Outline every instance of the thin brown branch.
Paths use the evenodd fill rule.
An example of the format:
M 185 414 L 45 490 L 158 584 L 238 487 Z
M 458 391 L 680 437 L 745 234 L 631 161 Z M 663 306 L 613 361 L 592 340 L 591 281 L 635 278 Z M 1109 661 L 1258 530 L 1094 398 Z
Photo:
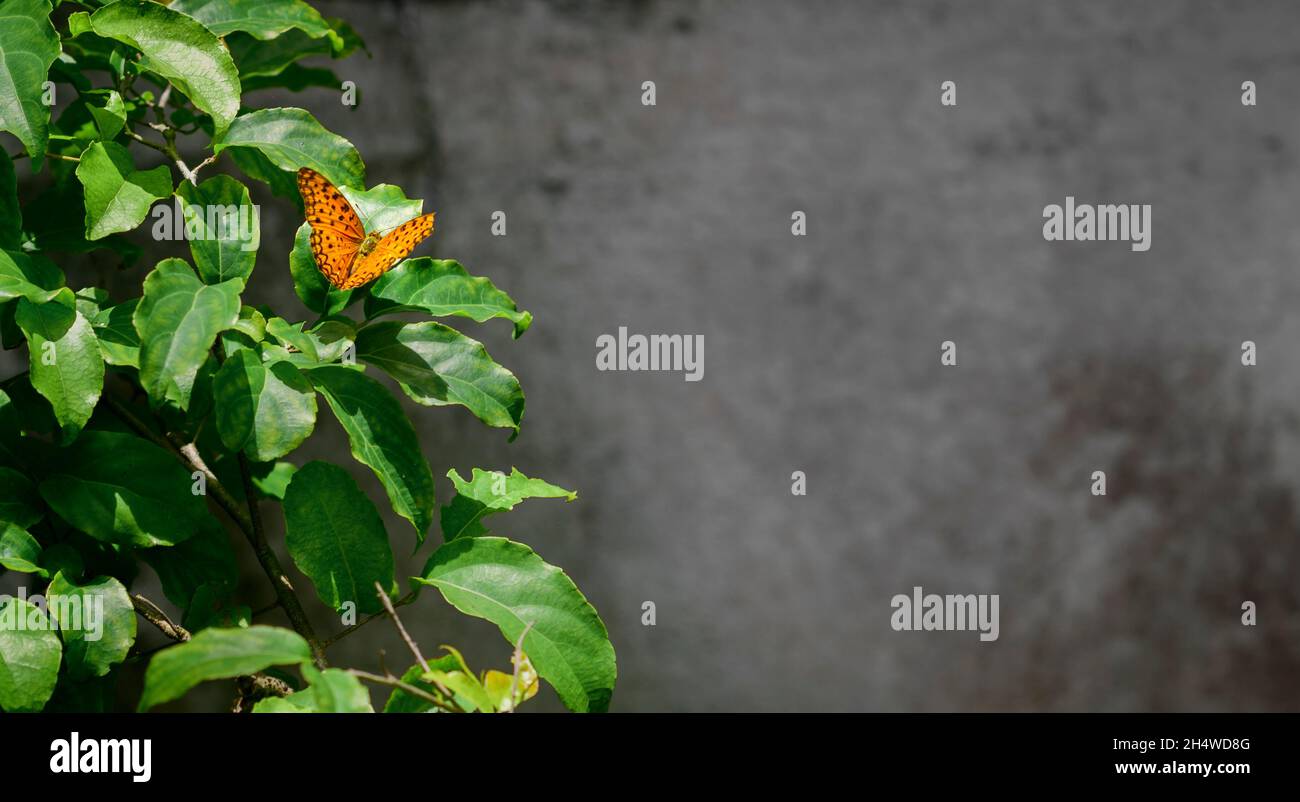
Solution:
M 379 582 L 375 582 L 375 586 L 382 604 L 407 646 L 415 657 L 422 670 L 427 674 L 431 670 L 426 660 L 400 620 L 390 599 Z

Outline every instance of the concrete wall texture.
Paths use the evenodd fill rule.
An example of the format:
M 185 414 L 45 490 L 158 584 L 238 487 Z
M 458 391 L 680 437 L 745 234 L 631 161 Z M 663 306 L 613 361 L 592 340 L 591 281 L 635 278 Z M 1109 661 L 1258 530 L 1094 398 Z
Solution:
M 1215 711 L 1300 709 L 1300 516 L 1294 491 L 1300 475 L 1300 229 L 1294 223 L 1300 147 L 1300 6 L 1284 2 L 765 2 L 511 3 L 321 2 L 324 12 L 351 20 L 373 51 L 334 65 L 363 95 L 354 111 L 327 90 L 248 96 L 250 105 L 302 105 L 361 149 L 371 183 L 397 183 L 438 213 L 438 231 L 421 252 L 453 258 L 494 281 L 537 317 L 532 330 L 512 343 L 507 324 L 458 325 L 518 375 L 529 400 L 522 436 L 513 444 L 460 409 L 408 408 L 447 501 L 446 468 L 518 468 L 580 492 L 578 502 L 530 501 L 495 526 L 565 569 L 603 615 L 620 658 L 614 711 L 889 710 Z M 1082 202 L 1152 204 L 1152 249 L 1138 254 L 1123 243 L 1045 242 L 1042 209 L 1070 195 Z M 1000 639 L 983 644 L 973 632 L 894 632 L 890 599 L 919 585 L 927 592 L 1000 594 Z M 705 377 L 596 371 L 595 339 L 618 330 L 705 335 Z M 421 645 L 461 644 L 474 666 L 505 666 L 509 649 L 494 628 L 427 597 L 403 616 Z M 264 239 L 251 297 L 299 315 L 284 259 L 300 219 L 260 188 Z M 299 456 L 344 463 L 376 501 L 385 497 L 372 475 L 349 460 L 341 429 L 327 415 Z M 331 650 L 337 663 L 373 669 L 382 647 L 398 665 L 401 643 L 384 623 Z M 490 236 L 492 211 L 508 212 L 508 236 Z M 410 525 L 385 517 L 400 554 Z M 943 80 L 957 82 L 957 106 L 939 105 Z M 791 236 L 792 211 L 807 212 L 808 236 Z M 957 343 L 958 366 L 940 365 L 942 341 Z M 1257 82 L 1258 106 L 1240 104 L 1243 80 Z M 1240 364 L 1243 340 L 1258 344 L 1258 366 Z M 1107 472 L 1107 496 L 1089 493 L 1094 470 Z M 807 472 L 807 496 L 790 494 L 794 470 Z M 1258 605 L 1258 625 L 1242 626 L 1243 601 Z M 641 83 L 656 82 L 657 105 L 641 105 Z M 645 600 L 657 603 L 657 626 L 640 624 Z M 250 561 L 246 587 L 270 598 Z

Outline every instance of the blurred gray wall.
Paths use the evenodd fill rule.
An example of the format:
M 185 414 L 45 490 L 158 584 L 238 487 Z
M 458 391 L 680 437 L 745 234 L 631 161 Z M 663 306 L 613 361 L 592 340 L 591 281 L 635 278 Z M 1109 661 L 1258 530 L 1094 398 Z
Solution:
M 620 659 L 614 710 L 1300 710 L 1300 518 L 1293 489 L 1300 478 L 1300 297 L 1299 152 L 1300 6 L 1285 2 L 1025 2 L 321 3 L 357 26 L 372 50 L 335 66 L 362 91 L 362 106 L 350 111 L 326 90 L 248 96 L 250 105 L 302 105 L 361 149 L 371 183 L 394 182 L 438 212 L 438 233 L 422 252 L 457 259 L 507 290 L 537 321 L 517 343 L 504 323 L 462 326 L 520 378 L 529 400 L 522 436 L 513 444 L 460 409 L 408 408 L 447 501 L 446 469 L 512 467 L 580 491 L 578 502 L 531 501 L 493 525 L 567 571 L 605 618 Z M 1153 204 L 1152 250 L 1135 254 L 1123 243 L 1045 243 L 1041 209 L 1070 195 L 1084 202 Z M 1000 593 L 1001 639 L 982 644 L 974 633 L 893 632 L 890 598 L 917 585 L 932 593 Z M 597 372 L 595 339 L 618 330 L 704 334 L 705 380 L 687 384 L 679 374 Z M 508 647 L 490 624 L 462 618 L 431 594 L 403 615 L 424 649 L 461 644 L 475 667 L 506 666 Z M 287 316 L 301 315 L 284 262 L 298 218 L 263 192 L 263 246 L 251 293 Z M 330 650 L 335 663 L 375 669 L 380 648 L 395 671 L 408 662 L 392 629 L 379 622 Z M 318 433 L 300 455 L 346 463 L 378 503 L 385 497 L 369 473 L 349 460 L 341 431 L 323 409 Z M 399 553 L 409 551 L 410 525 L 386 516 Z M 957 81 L 958 106 L 940 107 L 941 81 Z M 791 211 L 807 211 L 808 237 L 790 236 Z M 958 367 L 939 366 L 942 341 L 958 343 Z M 1258 83 L 1259 106 L 1240 105 L 1241 81 Z M 1240 365 L 1242 340 L 1258 343 L 1258 367 Z M 508 213 L 508 237 L 490 236 L 492 211 Z M 1092 471 L 1107 471 L 1109 495 L 1089 494 Z M 252 598 L 270 599 L 252 564 L 246 581 Z M 790 495 L 793 470 L 807 472 L 808 496 Z M 1240 624 L 1242 601 L 1258 604 L 1258 626 Z M 640 104 L 644 80 L 657 82 L 657 106 Z M 657 626 L 640 624 L 645 600 L 657 603 Z

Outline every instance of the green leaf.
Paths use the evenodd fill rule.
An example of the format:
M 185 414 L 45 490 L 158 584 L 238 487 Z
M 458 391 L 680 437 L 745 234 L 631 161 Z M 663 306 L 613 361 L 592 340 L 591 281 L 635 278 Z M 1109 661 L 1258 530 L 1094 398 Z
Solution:
M 456 261 L 418 257 L 404 262 L 379 278 L 371 288 L 364 307 L 367 318 L 400 311 L 422 311 L 435 317 L 452 316 L 466 317 L 481 323 L 493 318 L 504 318 L 514 323 L 514 335 L 516 339 L 531 326 L 532 314 L 517 309 L 515 302 L 486 278 L 472 276 Z
M 282 461 L 278 462 L 254 464 L 252 472 L 252 480 L 257 491 L 264 497 L 282 501 L 287 490 L 288 485 L 297 471 L 297 466 L 292 463 Z
M 125 147 L 114 142 L 97 142 L 84 151 L 75 173 L 84 188 L 85 218 L 85 232 L 87 240 L 97 240 L 114 233 L 132 230 L 143 222 L 153 204 L 171 194 L 173 190 L 169 168 L 162 165 L 143 171 L 135 169 L 130 153 Z
M 391 693 L 383 709 L 384 713 L 421 713 L 433 710 L 438 712 L 431 703 L 424 699 L 410 694 L 397 687 Z M 408 669 L 401 678 L 403 682 L 425 691 L 437 697 L 443 696 L 437 687 L 426 678 L 422 666 L 416 665 Z M 461 662 L 455 655 L 449 654 L 437 658 L 427 660 L 430 669 L 436 671 L 454 671 L 460 668 Z M 473 701 L 453 692 L 453 701 L 463 710 L 470 710 L 474 708 Z
M 6 150 L 0 149 L 0 249 L 18 249 L 21 243 L 22 217 L 17 195 L 17 183 L 13 163 Z
M 21 252 L 0 250 L 0 301 L 18 298 L 25 298 L 35 303 L 44 303 L 58 296 L 63 280 L 62 274 L 51 275 L 43 262 Z
M 215 587 L 232 590 L 238 581 L 238 570 L 234 554 L 226 530 L 210 516 L 193 536 L 176 545 L 139 550 L 137 554 L 152 567 L 159 577 L 165 596 L 179 608 L 187 609 L 200 587 Z
M 37 166 L 46 152 L 50 115 L 50 107 L 43 102 L 44 85 L 50 68 L 60 51 L 59 36 L 50 21 L 51 5 L 44 0 L 5 0 L 0 6 L 0 130 L 14 134 Z
M 122 662 L 135 641 L 137 625 L 134 607 L 125 587 L 113 577 L 99 577 L 83 585 L 75 585 L 59 572 L 51 582 L 46 594 L 51 614 L 62 635 L 64 647 L 64 663 L 70 677 L 75 681 L 107 675 L 114 665 Z
M 288 199 L 301 211 L 303 207 L 297 188 L 295 175 L 280 169 L 257 149 L 238 147 L 229 150 L 235 165 L 249 177 L 268 184 L 273 194 Z
M 376 508 L 343 468 L 316 460 L 297 470 L 284 496 L 286 545 L 297 567 L 311 580 L 323 602 L 336 610 L 341 610 L 346 602 L 355 602 L 357 610 L 368 614 L 383 611 L 375 586 L 376 581 L 392 596 L 396 593 L 393 556 L 382 520 Z
M 42 499 L 71 525 L 101 542 L 140 547 L 181 543 L 212 523 L 202 497 L 191 493 L 192 477 L 171 454 L 149 441 L 132 434 L 87 429 L 71 446 L 58 450 L 38 488 Z
M 12 523 L 25 529 L 33 525 L 44 517 L 35 485 L 22 472 L 6 467 L 0 467 L 0 520 Z
M 289 266 L 294 285 L 295 292 L 307 308 L 323 316 L 334 315 L 345 309 L 352 301 L 355 290 L 339 290 L 333 287 L 320 271 L 311 252 L 309 243 L 311 231 L 309 223 L 303 223 L 296 233 L 294 246 L 289 257 Z M 4 286 L 0 283 L 0 292 Z
M 159 652 L 151 661 L 145 675 L 144 688 L 139 705 L 140 712 L 178 698 L 195 686 L 205 681 L 249 675 L 274 665 L 298 664 L 312 660 L 307 642 L 295 632 L 286 629 L 264 626 L 251 626 L 247 628 L 210 628 L 198 633 L 190 640 Z
M 183 260 L 167 259 L 159 263 L 144 281 L 144 295 L 133 316 L 133 322 L 140 339 L 140 380 L 154 405 L 166 400 L 175 402 L 183 409 L 187 407 L 196 377 L 219 333 L 234 326 L 239 318 L 243 280 L 232 278 L 215 285 L 204 285 Z
M 497 471 L 485 471 L 474 467 L 471 480 L 466 482 L 454 468 L 447 473 L 458 493 L 448 505 L 440 509 L 440 520 L 444 538 L 448 541 L 461 537 L 474 537 L 486 535 L 487 531 L 480 521 L 486 516 L 511 509 L 523 500 L 530 498 L 564 498 L 567 502 L 577 499 L 576 493 L 538 479 L 529 478 L 513 467 L 510 475 Z
M 223 37 L 235 31 L 243 31 L 260 40 L 272 39 L 291 29 L 298 29 L 316 39 L 334 34 L 333 30 L 315 9 L 300 0 L 175 0 L 170 7 L 174 10 L 191 16 L 203 23 L 212 33 Z
M 228 130 L 214 142 L 213 149 L 218 153 L 227 148 L 249 148 L 257 150 L 279 169 L 292 174 L 305 165 L 325 176 L 338 187 L 362 187 L 364 182 L 365 168 L 360 155 L 354 146 L 345 139 L 327 130 L 309 113 L 302 109 L 289 107 L 259 110 L 244 114 L 234 121 Z
M 282 344 L 286 346 L 291 346 L 314 362 L 319 358 L 316 347 L 316 341 L 308 334 L 302 331 L 303 323 L 291 324 L 279 317 L 273 317 L 268 321 L 267 332 Z
M 129 266 L 139 258 L 141 248 L 118 234 L 93 241 L 86 240 L 84 188 L 76 181 L 56 182 L 25 206 L 24 224 L 27 235 L 35 246 L 43 251 L 56 251 L 76 253 L 106 249 L 119 254 L 123 265 Z
M 162 5 L 144 0 L 119 0 L 96 11 L 90 20 L 94 33 L 124 43 L 143 53 L 140 66 L 167 79 L 199 108 L 212 116 L 215 130 L 219 138 L 238 114 L 241 90 L 238 72 L 227 49 L 214 34 L 193 18 Z
M 353 457 L 371 468 L 384 486 L 395 512 L 411 522 L 421 540 L 431 521 L 435 502 L 432 475 L 420 449 L 418 435 L 396 399 L 381 384 L 352 368 L 335 365 L 322 365 L 306 372 L 309 379 L 326 400 L 348 436 Z
M 92 327 L 99 340 L 100 350 L 106 363 L 118 366 L 139 367 L 140 340 L 139 335 L 134 326 L 133 317 L 140 300 L 136 298 L 110 307 L 100 309 L 94 316 L 89 318 Z
M 98 340 L 90 324 L 71 304 L 71 292 L 67 291 L 70 303 L 66 305 L 58 299 L 38 305 L 24 298 L 18 301 L 16 321 L 26 336 L 29 344 L 29 368 L 32 386 L 50 402 L 54 414 L 61 427 L 65 443 L 71 441 L 89 420 L 102 392 L 105 370 Z
M 302 670 L 310 685 L 309 692 L 313 695 L 313 712 L 330 713 L 373 713 L 369 693 L 357 678 L 345 670 L 337 669 L 327 669 L 321 672 L 309 665 L 304 665 Z
M 408 396 L 424 405 L 462 405 L 489 426 L 518 430 L 524 411 L 525 399 L 516 377 L 490 357 L 482 344 L 445 325 L 430 321 L 411 323 L 400 321 L 384 321 L 362 328 L 357 337 L 357 358 L 380 368 L 398 381 Z
M 0 708 L 7 712 L 33 712 L 41 710 L 53 694 L 57 682 L 62 649 L 58 636 L 51 630 L 45 613 L 27 601 L 3 595 L 0 599 Z M 17 625 L 19 619 L 24 623 L 21 630 Z
M 446 600 L 462 612 L 491 621 L 498 626 L 508 642 L 515 643 L 531 623 L 522 645 L 540 676 L 549 682 L 569 710 L 600 713 L 608 709 L 616 677 L 615 653 L 602 620 L 569 578 L 559 569 L 548 564 L 526 546 L 498 537 L 460 538 L 445 544 L 434 553 L 417 582 L 437 587 Z
M 40 566 L 41 552 L 40 544 L 23 528 L 11 522 L 0 520 L 0 565 L 7 569 L 21 573 L 34 573 L 44 577 L 48 573 Z
M 223 444 L 232 451 L 242 450 L 256 462 L 272 461 L 293 451 L 312 433 L 316 422 L 317 406 L 314 388 L 291 363 L 285 362 L 265 363 L 253 349 L 243 349 L 226 360 L 214 378 L 215 422 Z
M 100 139 L 104 141 L 114 140 L 126 125 L 127 113 L 126 106 L 120 94 L 114 90 L 107 90 L 104 94 L 104 103 L 102 107 L 93 103 L 87 103 L 86 107 L 98 130 Z M 81 92 L 83 97 L 93 96 L 93 92 Z
M 194 263 L 204 284 L 215 284 L 231 278 L 247 279 L 253 271 L 260 242 L 259 212 L 251 201 L 247 187 L 230 176 L 219 175 L 208 179 L 196 186 L 184 181 L 177 190 L 187 221 L 187 236 Z

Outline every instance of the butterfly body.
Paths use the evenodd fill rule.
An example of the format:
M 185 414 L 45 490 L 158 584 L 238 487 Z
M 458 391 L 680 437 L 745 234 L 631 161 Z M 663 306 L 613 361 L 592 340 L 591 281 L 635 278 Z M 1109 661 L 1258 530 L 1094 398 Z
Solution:
M 367 232 L 359 216 L 339 190 L 317 171 L 304 167 L 299 170 L 297 181 L 308 223 L 311 227 L 310 246 L 318 267 L 333 286 L 343 290 L 359 287 L 377 278 L 404 258 L 434 230 L 434 213 L 421 215 L 398 226 L 387 233 Z

